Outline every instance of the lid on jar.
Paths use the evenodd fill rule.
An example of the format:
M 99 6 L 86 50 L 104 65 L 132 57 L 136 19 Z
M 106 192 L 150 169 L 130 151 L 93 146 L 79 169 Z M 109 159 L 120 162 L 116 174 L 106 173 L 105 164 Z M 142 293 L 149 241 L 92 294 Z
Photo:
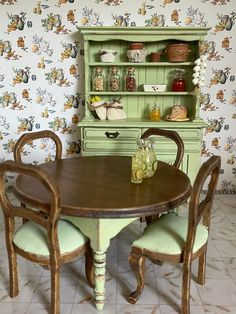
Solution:
M 137 144 L 139 148 L 145 148 L 146 144 L 145 139 L 141 139 L 141 138 L 137 140 Z
M 113 73 L 117 73 L 118 72 L 118 68 L 116 66 L 112 66 L 114 67 L 111 67 L 110 71 Z
M 153 106 L 153 109 L 160 109 L 160 107 L 156 101 Z
M 134 67 L 128 67 L 127 69 L 128 73 L 134 73 L 135 70 Z
M 101 67 L 97 67 L 96 66 L 95 71 L 100 73 L 101 71 L 102 73 L 102 68 Z

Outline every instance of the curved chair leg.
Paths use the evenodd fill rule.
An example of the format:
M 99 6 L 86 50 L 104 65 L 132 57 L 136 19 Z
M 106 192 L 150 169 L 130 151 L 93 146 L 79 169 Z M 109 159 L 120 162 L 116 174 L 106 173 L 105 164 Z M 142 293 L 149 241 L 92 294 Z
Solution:
M 54 314 L 59 314 L 60 312 L 60 267 L 57 267 L 53 268 L 52 266 L 51 271 L 51 313 Z
M 13 249 L 11 253 L 8 253 L 9 267 L 10 286 L 10 295 L 12 298 L 16 297 L 19 293 L 18 279 L 17 262 L 17 258 L 16 254 Z
M 89 247 L 87 251 L 85 253 L 85 271 L 87 280 L 90 286 L 93 288 L 95 287 L 94 269 L 94 265 L 93 252 L 91 248 Z
M 183 264 L 183 269 L 182 288 L 182 305 L 181 314 L 190 314 L 190 287 L 191 273 L 190 275 L 191 267 L 191 259 Z
M 202 285 L 206 284 L 205 283 L 205 278 L 206 262 L 206 248 L 203 253 L 199 256 L 198 269 L 198 283 Z
M 14 219 L 7 217 L 5 221 L 5 225 L 6 243 L 8 255 L 9 270 L 10 286 L 10 295 L 12 298 L 16 297 L 19 293 L 18 277 L 17 264 L 17 257 L 12 240 L 13 237 L 14 225 L 15 224 Z
M 144 288 L 144 279 L 145 267 L 145 263 L 146 259 L 145 256 L 140 255 L 131 252 L 128 258 L 130 265 L 132 269 L 135 274 L 137 281 L 137 289 L 133 292 L 132 292 L 128 298 L 128 302 L 134 304 L 137 302 Z

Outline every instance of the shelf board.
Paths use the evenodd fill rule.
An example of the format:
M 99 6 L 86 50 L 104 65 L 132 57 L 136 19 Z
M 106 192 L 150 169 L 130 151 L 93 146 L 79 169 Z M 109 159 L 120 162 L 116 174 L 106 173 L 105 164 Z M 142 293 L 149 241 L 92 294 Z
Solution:
M 78 125 L 79 127 L 83 126 L 102 127 L 140 127 L 145 128 L 156 127 L 171 128 L 175 129 L 179 127 L 188 129 L 194 127 L 198 127 L 202 128 L 207 126 L 207 125 L 203 120 L 199 118 L 188 121 L 181 122 L 171 121 L 166 121 L 162 119 L 159 121 L 152 121 L 148 119 L 140 118 L 129 118 L 121 120 L 100 120 L 95 118 L 87 119 L 89 118 L 85 118 L 80 121 Z
M 194 64 L 194 62 L 144 62 L 140 63 L 128 62 L 114 62 L 110 63 L 98 62 L 89 62 L 88 65 L 92 67 L 99 66 L 107 67 L 116 66 L 133 67 L 131 66 L 140 67 L 144 67 L 163 66 L 176 67 L 183 66 L 193 66 Z
M 101 95 L 105 96 L 108 95 L 117 96 L 121 95 L 134 96 L 147 96 L 151 95 L 160 96 L 176 96 L 187 95 L 191 96 L 194 94 L 191 92 L 173 92 L 169 91 L 163 92 L 146 92 L 142 91 L 130 92 L 125 91 L 113 92 L 103 91 L 105 92 L 92 91 L 88 93 L 90 94 L 88 95 Z

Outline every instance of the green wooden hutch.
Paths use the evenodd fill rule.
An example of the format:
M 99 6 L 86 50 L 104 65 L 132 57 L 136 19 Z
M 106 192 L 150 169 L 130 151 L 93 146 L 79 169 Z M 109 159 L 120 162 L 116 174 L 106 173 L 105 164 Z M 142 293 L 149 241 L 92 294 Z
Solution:
M 85 115 L 79 125 L 81 132 L 82 155 L 132 155 L 137 146 L 136 141 L 147 128 L 158 127 L 177 131 L 183 139 L 185 146 L 185 154 L 181 168 L 193 181 L 200 165 L 203 133 L 203 129 L 206 125 L 199 116 L 199 88 L 193 87 L 192 80 L 194 62 L 200 55 L 200 46 L 210 28 L 203 27 L 93 27 L 82 26 L 79 29 L 83 37 L 84 47 L 84 73 L 86 106 Z M 151 52 L 158 51 L 163 52 L 168 44 L 175 42 L 187 42 L 191 50 L 187 62 L 169 62 L 164 52 L 159 62 L 150 62 L 148 55 L 145 62 L 138 63 L 128 62 L 126 52 L 131 42 L 142 42 L 149 55 Z M 100 96 L 104 100 L 110 100 L 122 97 L 122 103 L 127 116 L 126 120 L 100 120 L 89 110 L 89 98 L 95 95 Z M 106 79 L 110 68 L 116 65 L 119 69 L 121 80 L 121 89 L 117 92 L 109 92 L 105 81 L 105 90 L 98 92 L 92 90 L 92 78 L 94 67 L 102 67 Z M 155 147 L 158 159 L 170 162 L 174 160 L 176 149 L 174 144 L 163 138 L 157 140 Z M 184 69 L 186 73 L 187 91 L 183 92 L 173 92 L 170 87 L 173 70 Z M 190 121 L 180 122 L 165 121 L 163 118 L 169 113 L 174 105 L 184 105 L 187 109 Z M 127 92 L 124 87 L 125 75 L 127 67 L 135 67 L 137 90 L 133 92 Z M 100 56 L 98 52 L 101 49 L 110 49 L 118 51 L 115 62 L 111 63 L 100 62 Z M 149 120 L 149 110 L 156 101 L 160 107 L 162 120 L 158 122 Z M 145 92 L 142 84 L 168 84 L 165 92 Z

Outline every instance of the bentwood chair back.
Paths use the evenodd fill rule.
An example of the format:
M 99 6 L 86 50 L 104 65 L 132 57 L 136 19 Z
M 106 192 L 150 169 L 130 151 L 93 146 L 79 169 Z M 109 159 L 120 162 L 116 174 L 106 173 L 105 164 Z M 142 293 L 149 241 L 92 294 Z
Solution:
M 22 163 L 23 161 L 24 149 L 26 145 L 32 145 L 34 141 L 42 139 L 47 139 L 52 140 L 55 145 L 55 160 L 57 159 L 61 159 L 62 157 L 62 143 L 60 139 L 53 131 L 49 130 L 44 130 L 40 131 L 32 132 L 22 134 L 17 141 L 14 147 L 13 153 L 15 162 L 19 162 Z M 23 219 L 23 223 L 27 220 Z M 23 202 L 21 206 L 24 206 Z
M 31 144 L 34 140 L 43 139 L 50 139 L 55 143 L 56 149 L 55 159 L 61 159 L 62 155 L 62 143 L 60 139 L 53 131 L 49 130 L 42 130 L 44 131 L 39 131 L 27 133 L 22 134 L 20 137 L 17 141 L 15 145 L 13 153 L 14 155 L 14 160 L 18 162 L 22 162 L 22 155 L 24 147 L 27 144 Z
M 27 165 L 13 161 L 6 161 L 0 164 L 0 204 L 4 214 L 5 225 L 6 245 L 8 254 L 10 285 L 10 296 L 13 298 L 19 294 L 17 264 L 17 253 L 29 261 L 43 265 L 50 269 L 51 273 L 51 313 L 56 314 L 60 313 L 60 272 L 61 264 L 75 260 L 78 257 L 85 254 L 86 262 L 86 275 L 90 285 L 93 286 L 92 271 L 93 260 L 88 238 L 87 238 L 74 226 L 69 222 L 59 219 L 61 208 L 60 194 L 55 182 L 45 171 L 37 166 L 31 165 Z M 23 205 L 14 205 L 5 190 L 5 175 L 10 173 L 17 175 L 31 176 L 33 180 L 38 180 L 42 185 L 42 191 L 50 196 L 50 206 L 36 210 Z M 15 219 L 19 217 L 28 221 L 16 229 Z
M 136 290 L 129 296 L 128 301 L 133 304 L 137 302 L 144 288 L 144 282 L 145 262 L 146 258 L 158 264 L 160 262 L 179 263 L 183 263 L 182 286 L 182 297 L 181 314 L 190 314 L 190 292 L 191 264 L 194 259 L 199 258 L 198 263 L 198 273 L 197 280 L 202 286 L 205 282 L 206 255 L 211 216 L 211 211 L 215 192 L 218 180 L 221 161 L 220 156 L 213 156 L 202 165 L 198 173 L 193 186 L 190 198 L 187 218 L 182 216 L 171 213 L 163 215 L 156 221 L 148 225 L 141 236 L 132 243 L 132 250 L 129 256 L 129 263 L 135 274 L 138 282 Z M 208 186 L 206 193 L 203 196 L 201 192 L 207 182 Z
M 184 145 L 183 141 L 179 135 L 176 131 L 163 129 L 157 128 L 149 128 L 142 134 L 141 139 L 145 139 L 151 136 L 164 137 L 172 140 L 176 145 L 177 149 L 175 159 L 172 165 L 177 168 L 179 168 L 183 159 L 184 153 Z M 159 214 L 155 216 L 148 216 L 143 218 L 142 216 L 139 220 L 144 221 L 148 224 L 155 220 L 159 218 Z M 177 211 L 177 209 L 175 209 L 171 211 Z
M 168 138 L 174 141 L 177 146 L 177 151 L 175 160 L 173 164 L 174 167 L 179 168 L 181 164 L 184 154 L 184 145 L 183 141 L 179 135 L 176 131 L 163 129 L 157 128 L 149 128 L 142 134 L 141 139 L 145 139 L 151 136 L 159 136 Z

